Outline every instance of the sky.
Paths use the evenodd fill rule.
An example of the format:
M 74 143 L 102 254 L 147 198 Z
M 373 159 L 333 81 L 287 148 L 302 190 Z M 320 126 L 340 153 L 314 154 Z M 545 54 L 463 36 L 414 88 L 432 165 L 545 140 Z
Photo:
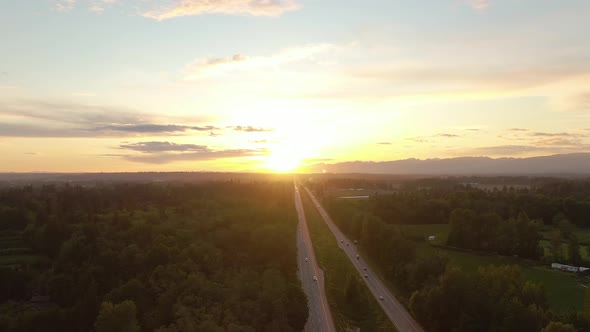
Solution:
M 414 158 L 448 158 L 464 156 L 523 157 L 590 151 L 590 1 L 582 0 L 89 0 L 1 1 L 0 7 L 0 172 L 261 171 L 296 171 L 316 162 L 381 161 Z

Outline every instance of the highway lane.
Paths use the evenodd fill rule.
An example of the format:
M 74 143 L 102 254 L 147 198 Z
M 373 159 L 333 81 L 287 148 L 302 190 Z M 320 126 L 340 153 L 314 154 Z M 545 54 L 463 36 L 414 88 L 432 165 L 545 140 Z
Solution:
M 298 264 L 299 268 L 299 276 L 301 280 L 303 288 L 308 300 L 309 312 L 309 317 L 305 327 L 305 332 L 314 332 L 318 331 L 332 332 L 336 331 L 335 327 L 325 293 L 324 282 L 324 273 L 319 267 L 316 260 L 304 212 L 299 189 L 295 185 L 295 206 L 297 211 L 299 222 L 297 232 Z
M 395 298 L 361 257 L 357 259 L 358 251 L 354 243 L 347 238 L 337 227 L 309 189 L 305 188 L 310 197 L 326 223 L 336 238 L 340 247 L 347 255 L 357 270 L 361 275 L 368 287 L 383 309 L 386 314 L 398 330 L 403 332 L 408 331 L 415 331 L 420 332 L 424 331 L 417 321 L 411 315 L 399 301 Z

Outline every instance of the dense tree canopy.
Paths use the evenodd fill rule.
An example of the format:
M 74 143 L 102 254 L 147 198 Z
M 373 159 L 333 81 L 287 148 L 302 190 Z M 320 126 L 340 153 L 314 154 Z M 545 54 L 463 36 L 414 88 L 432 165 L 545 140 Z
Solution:
M 90 187 L 63 185 L 30 186 L 0 190 L 0 225 L 6 234 L 5 241 L 20 241 L 34 261 L 23 260 L 3 265 L 0 272 L 0 331 L 88 331 L 95 327 L 99 331 L 115 331 L 112 326 L 117 325 L 120 331 L 135 331 L 136 326 L 145 331 L 301 331 L 307 319 L 307 304 L 296 275 L 295 217 L 292 183 L 285 182 L 259 183 L 237 183 L 228 182 L 196 185 L 164 184 L 102 185 Z M 128 320 L 133 316 L 137 318 L 137 325 Z
M 568 260 L 574 262 L 580 259 L 572 222 L 579 226 L 590 222 L 589 210 L 590 184 L 584 181 L 576 182 L 565 181 L 517 179 L 527 184 L 534 183 L 531 187 L 479 189 L 455 179 L 440 179 L 414 180 L 395 186 L 387 181 L 353 179 L 349 181 L 330 180 L 310 183 L 340 229 L 352 239 L 358 240 L 359 249 L 369 257 L 395 287 L 398 297 L 406 298 L 409 309 L 427 331 L 550 331 L 590 331 L 590 316 L 583 312 L 570 311 L 560 312 L 548 308 L 545 290 L 541 284 L 527 281 L 519 267 L 513 266 L 489 266 L 480 268 L 477 272 L 467 272 L 451 268 L 446 257 L 420 254 L 420 245 L 404 234 L 398 226 L 406 224 L 449 224 L 448 244 L 454 247 L 539 260 L 542 254 L 539 244 L 541 237 L 540 231 L 543 224 L 554 226 L 555 241 L 551 249 L 556 257 L 563 254 L 563 242 L 568 242 Z M 332 197 L 328 191 L 340 188 L 357 188 L 357 186 L 376 190 L 368 200 L 348 200 Z

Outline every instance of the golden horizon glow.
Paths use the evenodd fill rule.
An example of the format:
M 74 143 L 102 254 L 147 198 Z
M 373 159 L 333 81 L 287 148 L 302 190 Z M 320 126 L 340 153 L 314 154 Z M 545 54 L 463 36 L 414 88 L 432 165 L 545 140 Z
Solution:
M 490 1 L 486 7 L 470 0 L 449 0 L 421 3 L 380 0 L 367 4 L 349 1 L 334 17 L 332 4 L 299 0 L 273 1 L 270 7 L 260 1 L 224 0 L 173 6 L 164 0 L 154 0 L 140 10 L 127 1 L 49 0 L 44 2 L 5 1 L 0 19 L 6 26 L 0 33 L 6 49 L 0 69 L 0 172 L 222 171 L 265 172 L 306 172 L 316 163 L 331 164 L 343 162 L 443 158 L 474 156 L 519 158 L 590 151 L 590 56 L 590 44 L 580 31 L 587 31 L 590 2 L 520 1 Z M 205 29 L 216 34 L 206 34 L 195 44 L 192 32 Z M 112 31 L 127 31 L 113 44 Z

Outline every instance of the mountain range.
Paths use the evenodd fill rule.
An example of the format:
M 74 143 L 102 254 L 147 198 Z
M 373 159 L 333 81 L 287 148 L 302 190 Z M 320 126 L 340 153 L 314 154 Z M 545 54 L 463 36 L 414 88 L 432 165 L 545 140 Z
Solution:
M 319 163 L 308 166 L 305 171 L 311 173 L 361 173 L 386 174 L 446 175 L 590 175 L 590 153 L 577 153 L 573 154 L 562 154 L 547 156 L 523 158 L 464 157 L 440 159 L 411 159 L 375 162 L 367 161 L 358 161 L 334 163 Z

